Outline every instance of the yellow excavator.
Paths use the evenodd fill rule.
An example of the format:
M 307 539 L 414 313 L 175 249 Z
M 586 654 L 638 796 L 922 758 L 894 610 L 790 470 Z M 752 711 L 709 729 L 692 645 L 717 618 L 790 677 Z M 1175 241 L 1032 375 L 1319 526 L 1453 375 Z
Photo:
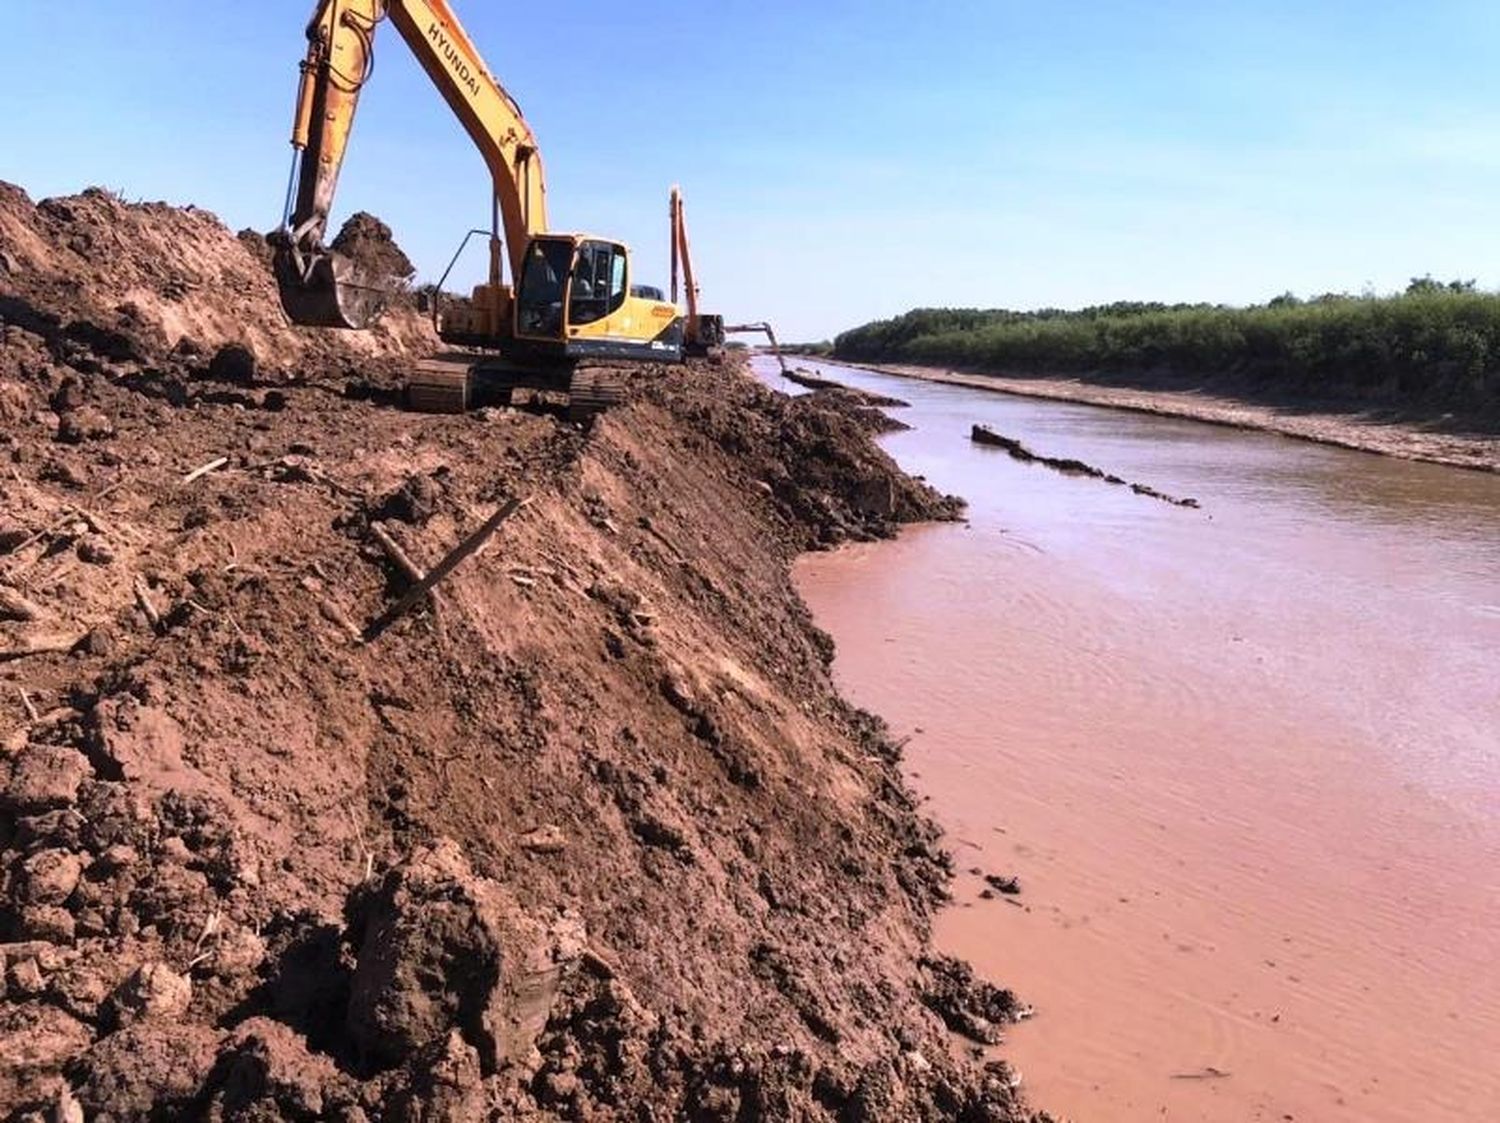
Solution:
M 694 356 L 720 356 L 728 334 L 757 333 L 765 334 L 769 340 L 771 350 L 785 375 L 787 368 L 771 325 L 765 322 L 726 326 L 723 316 L 702 312 L 699 307 L 700 293 L 692 263 L 681 189 L 675 185 L 671 189 L 669 206 L 671 246 L 670 296 L 675 306 L 679 298 L 679 272 L 683 280 L 682 293 L 686 303 L 686 313 L 683 319 L 683 353 Z
M 548 230 L 543 164 L 536 140 L 517 103 L 492 76 L 446 0 L 319 0 L 307 29 L 309 47 L 301 72 L 292 140 L 295 149 L 282 228 L 275 237 L 274 267 L 283 306 L 295 324 L 356 329 L 370 324 L 388 302 L 397 279 L 369 275 L 357 261 L 324 245 L 332 202 L 361 91 L 372 74 L 377 28 L 388 18 L 462 124 L 489 167 L 493 185 L 490 230 L 488 279 L 464 306 L 432 311 L 440 338 L 451 346 L 481 349 L 435 357 L 420 364 L 408 383 L 408 400 L 415 409 L 456 413 L 485 400 L 503 400 L 520 387 L 568 393 L 570 416 L 582 420 L 619 400 L 620 382 L 597 364 L 624 361 L 677 362 L 683 357 L 684 322 L 674 304 L 651 296 L 649 287 L 634 285 L 628 247 L 611 238 Z M 502 281 L 502 260 L 509 270 L 509 284 Z
M 675 306 L 679 299 L 679 272 L 683 280 L 682 293 L 686 302 L 686 315 L 684 319 L 683 347 L 687 354 L 695 356 L 715 355 L 721 352 L 725 339 L 725 329 L 723 316 L 701 312 L 698 305 L 700 293 L 693 268 L 684 211 L 682 192 L 675 184 L 670 191 L 669 209 L 671 241 L 670 296 Z

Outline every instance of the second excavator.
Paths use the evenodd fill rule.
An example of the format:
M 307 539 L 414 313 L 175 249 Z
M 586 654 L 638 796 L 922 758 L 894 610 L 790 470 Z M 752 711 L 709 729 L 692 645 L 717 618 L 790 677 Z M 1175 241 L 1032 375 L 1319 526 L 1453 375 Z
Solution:
M 699 307 L 700 291 L 693 268 L 681 189 L 674 184 L 669 196 L 669 212 L 671 243 L 670 295 L 674 304 L 679 300 L 679 272 L 682 277 L 686 307 L 683 338 L 684 350 L 688 355 L 703 356 L 717 354 L 726 342 L 723 316 L 701 312 Z
M 518 105 L 491 74 L 446 0 L 319 0 L 307 30 L 309 48 L 302 66 L 292 141 L 295 151 L 282 229 L 275 238 L 274 266 L 284 309 L 297 324 L 341 328 L 367 327 L 388 301 L 396 279 L 369 275 L 357 261 L 324 245 L 330 211 L 361 91 L 373 72 L 377 27 L 388 18 L 479 149 L 492 178 L 489 257 L 488 279 L 465 302 L 433 315 L 442 341 L 479 352 L 444 354 L 420 364 L 408 383 L 408 398 L 415 408 L 451 413 L 522 387 L 568 393 L 570 416 L 585 419 L 619 398 L 619 382 L 597 364 L 624 361 L 680 362 L 684 347 L 684 322 L 673 303 L 637 294 L 628 247 L 611 238 L 548 229 L 545 178 L 538 144 Z
M 721 355 L 728 334 L 760 333 L 766 336 L 783 375 L 787 372 L 786 363 L 770 323 L 762 322 L 726 326 L 722 315 L 703 312 L 699 306 L 701 294 L 693 266 L 681 189 L 674 184 L 670 192 L 669 210 L 671 245 L 671 298 L 674 303 L 679 299 L 679 272 L 682 276 L 686 310 L 683 320 L 683 349 L 687 355 L 716 357 Z

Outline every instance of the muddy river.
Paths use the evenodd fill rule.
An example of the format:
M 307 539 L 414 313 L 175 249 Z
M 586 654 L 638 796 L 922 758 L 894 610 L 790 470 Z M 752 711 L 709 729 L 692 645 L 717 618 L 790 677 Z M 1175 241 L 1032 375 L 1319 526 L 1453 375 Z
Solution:
M 908 735 L 907 770 L 947 832 L 962 873 L 937 940 L 1038 1008 L 1001 1046 L 1039 1106 L 1084 1121 L 1216 1120 L 1478 1121 L 1500 1119 L 1500 477 L 1395 460 L 1248 432 L 825 367 L 827 376 L 909 400 L 893 413 L 915 427 L 883 441 L 905 468 L 970 501 L 969 524 L 914 527 L 897 541 L 811 557 L 799 566 L 799 587 L 839 647 L 835 671 L 846 693 Z M 1194 511 L 1015 460 L 966 439 L 976 421 L 1053 456 L 1073 457 L 1203 505 Z M 985 900 L 973 869 L 1019 877 L 1022 894 Z

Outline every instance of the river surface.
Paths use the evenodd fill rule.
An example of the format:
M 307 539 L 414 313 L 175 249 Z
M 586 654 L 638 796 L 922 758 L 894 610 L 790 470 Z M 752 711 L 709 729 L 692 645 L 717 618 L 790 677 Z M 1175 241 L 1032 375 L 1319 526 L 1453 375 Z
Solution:
M 799 563 L 798 587 L 839 646 L 834 670 L 845 693 L 910 736 L 905 766 L 963 869 L 936 941 L 1037 1007 L 1001 1047 L 1038 1106 L 1082 1121 L 1269 1120 L 1438 1123 L 1500 1120 L 1500 477 L 1378 457 L 1269 435 L 802 363 L 843 382 L 907 399 L 893 414 L 915 427 L 881 440 L 904 468 L 970 500 L 969 524 L 912 527 L 895 542 L 849 547 Z M 977 421 L 1049 455 L 1072 457 L 1203 505 L 1185 510 L 1088 478 L 1068 477 L 968 441 Z M 974 870 L 1019 876 L 1022 894 L 986 900 Z M 766 362 L 755 361 L 762 379 L 792 393 Z

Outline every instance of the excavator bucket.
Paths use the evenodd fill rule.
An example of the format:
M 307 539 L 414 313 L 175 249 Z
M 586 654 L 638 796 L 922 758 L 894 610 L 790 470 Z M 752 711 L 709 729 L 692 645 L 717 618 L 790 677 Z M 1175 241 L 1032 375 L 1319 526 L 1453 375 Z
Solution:
M 363 276 L 353 260 L 336 251 L 322 250 L 305 258 L 286 240 L 277 240 L 273 265 L 283 308 L 294 323 L 303 326 L 361 329 L 370 325 L 385 308 L 395 289 L 389 278 Z

